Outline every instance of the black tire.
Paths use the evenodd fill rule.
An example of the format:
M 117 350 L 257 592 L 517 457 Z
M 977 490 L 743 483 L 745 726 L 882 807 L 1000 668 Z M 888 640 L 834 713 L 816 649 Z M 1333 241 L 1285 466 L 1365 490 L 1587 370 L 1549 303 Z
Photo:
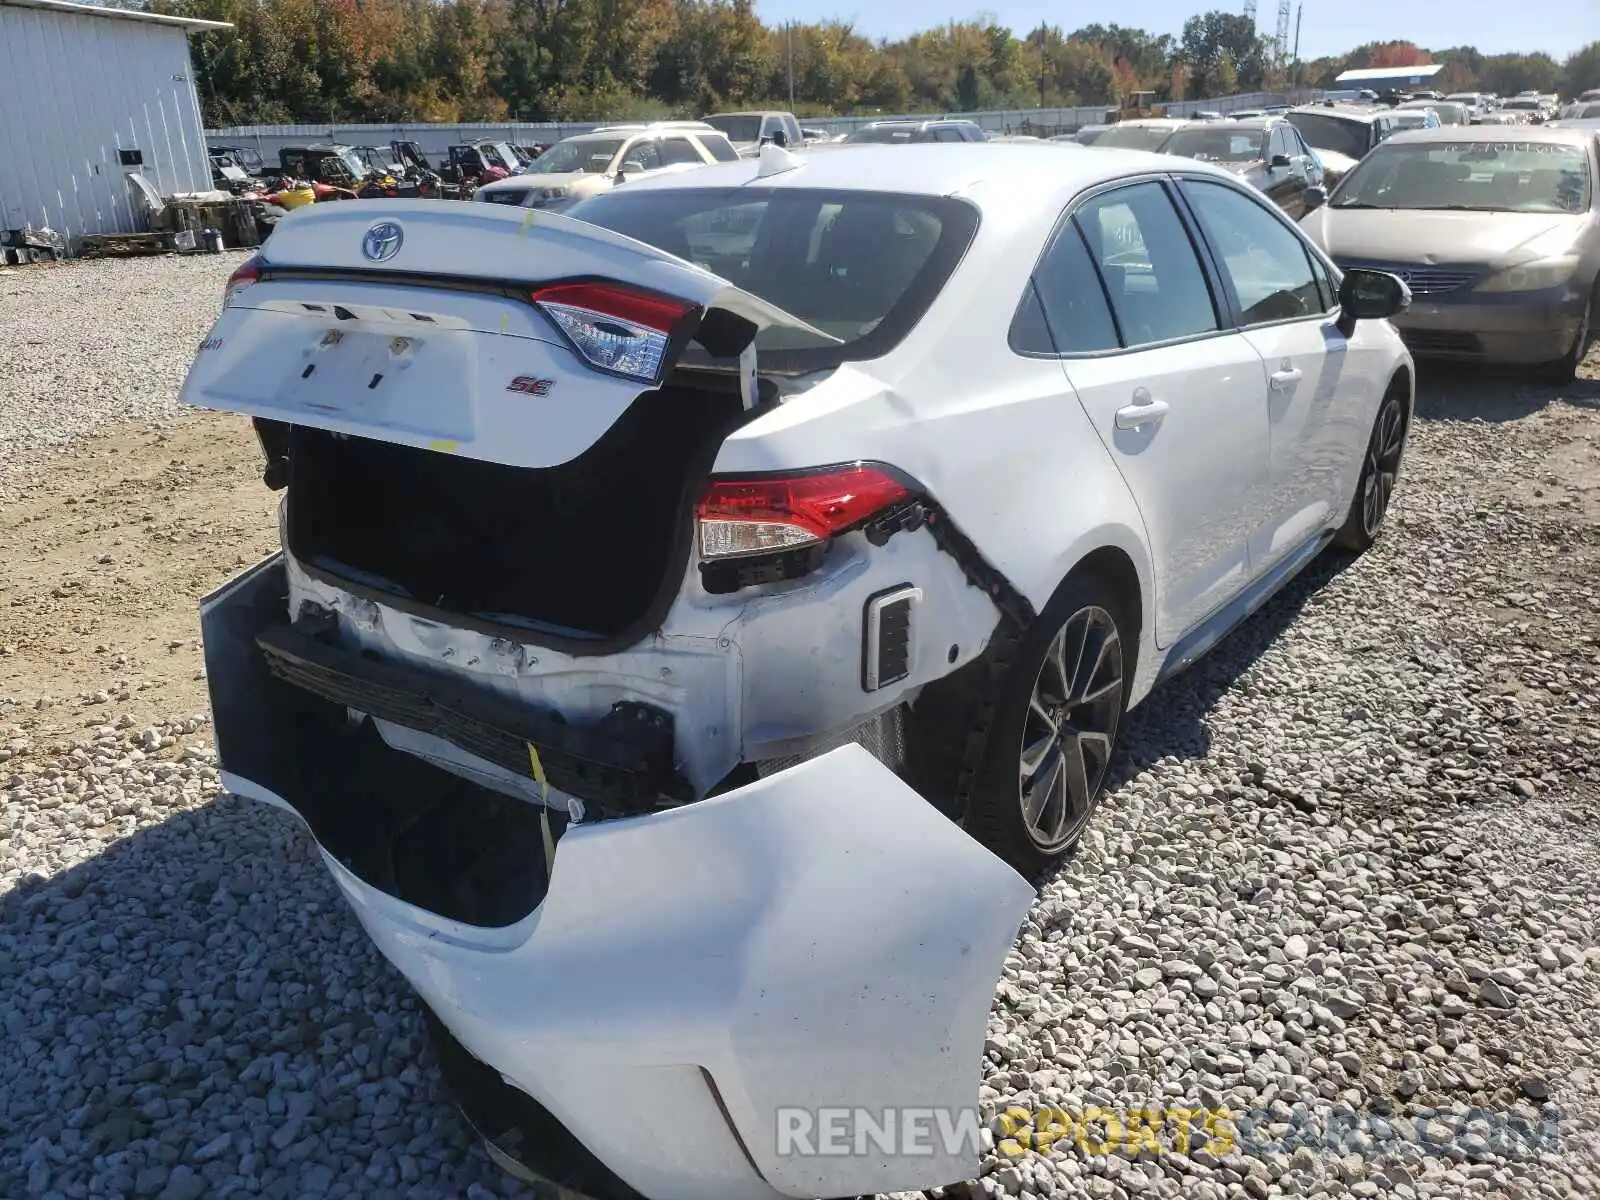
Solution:
M 1598 334 L 1597 323 L 1600 319 L 1600 280 L 1596 285 L 1573 345 L 1562 358 L 1542 365 L 1537 368 L 1538 377 L 1545 382 L 1558 385 L 1567 384 L 1574 380 L 1592 341 Z
M 1363 553 L 1373 545 L 1380 535 L 1398 477 L 1409 430 L 1409 419 L 1406 410 L 1404 385 L 1397 380 L 1383 397 L 1363 458 L 1361 473 L 1347 519 L 1334 536 L 1334 545 L 1354 554 Z
M 1128 600 L 1106 579 L 1089 571 L 1069 577 L 1022 638 L 998 686 L 992 723 L 964 817 L 968 833 L 1028 878 L 1054 868 L 1073 850 L 1096 810 L 1116 751 L 1137 656 L 1137 621 Z M 1052 732 L 1056 739 L 1041 751 Z

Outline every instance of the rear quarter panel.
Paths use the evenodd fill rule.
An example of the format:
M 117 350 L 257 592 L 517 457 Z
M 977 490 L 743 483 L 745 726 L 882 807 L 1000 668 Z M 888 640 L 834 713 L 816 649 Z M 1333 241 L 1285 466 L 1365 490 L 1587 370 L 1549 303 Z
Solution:
M 1140 578 L 1144 629 L 1152 628 L 1151 574 L 1142 522 L 1121 477 L 1082 410 L 1058 361 L 1020 357 L 1007 345 L 1007 334 L 1037 256 L 1069 194 L 1058 205 L 1033 211 L 986 211 L 973 245 L 934 305 L 903 343 L 884 358 L 846 366 L 822 384 L 739 430 L 727 440 L 714 468 L 719 472 L 775 470 L 863 459 L 886 461 L 919 479 L 987 558 L 1039 610 L 1075 564 L 1093 550 L 1112 545 L 1127 554 Z

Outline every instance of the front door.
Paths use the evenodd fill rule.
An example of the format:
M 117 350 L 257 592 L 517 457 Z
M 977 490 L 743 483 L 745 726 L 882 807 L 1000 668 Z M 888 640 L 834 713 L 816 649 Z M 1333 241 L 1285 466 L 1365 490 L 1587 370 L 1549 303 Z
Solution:
M 1166 647 L 1237 593 L 1249 579 L 1248 540 L 1265 487 L 1269 450 L 1264 375 L 1259 355 L 1248 339 L 1228 329 L 1222 297 L 1214 295 L 1190 229 L 1166 183 L 1152 180 L 1115 188 L 1086 201 L 1058 237 L 1080 237 L 1091 273 L 1079 287 L 1099 290 L 1109 302 L 1118 342 L 1117 351 L 1063 358 L 1064 369 L 1092 423 L 1115 460 L 1138 505 L 1150 542 L 1156 580 L 1156 638 Z
M 1268 168 L 1265 191 L 1278 206 L 1297 219 L 1305 213 L 1304 193 L 1307 185 L 1305 158 L 1296 155 L 1297 147 L 1291 144 L 1287 125 L 1280 125 L 1271 130 L 1268 143 Z M 1288 158 L 1288 165 L 1272 165 L 1281 158 Z
M 1257 509 L 1261 521 L 1249 532 L 1252 573 L 1262 573 L 1309 538 L 1341 520 L 1349 464 L 1365 437 L 1367 382 L 1349 362 L 1347 338 L 1338 329 L 1331 283 L 1295 229 L 1283 217 L 1248 192 L 1221 182 L 1189 178 L 1180 185 L 1212 247 L 1243 334 L 1262 358 L 1270 448 L 1267 491 Z

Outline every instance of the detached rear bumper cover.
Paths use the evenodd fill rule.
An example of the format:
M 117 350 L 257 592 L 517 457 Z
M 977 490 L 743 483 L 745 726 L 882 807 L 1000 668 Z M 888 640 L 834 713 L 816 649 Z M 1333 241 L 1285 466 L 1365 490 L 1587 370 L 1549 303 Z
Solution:
M 825 1111 L 944 1110 L 954 1122 L 975 1108 L 977 1070 L 996 978 L 1034 893 L 1026 882 L 945 819 L 863 749 L 848 746 L 722 796 L 661 813 L 572 828 L 561 839 L 545 901 L 516 925 L 490 929 L 449 921 L 370 886 L 324 851 L 327 866 L 369 934 L 466 1048 L 548 1109 L 611 1170 L 651 1200 L 760 1200 L 913 1190 L 973 1176 L 978 1147 L 932 1139 L 887 1149 L 870 1139 L 847 1155 L 797 1154 L 779 1131 L 797 1127 L 788 1110 L 823 1120 Z M 295 747 L 259 745 L 276 723 L 248 719 L 266 670 L 243 660 L 281 585 L 282 564 L 274 558 L 206 598 L 202 611 L 224 783 L 231 791 L 289 808 L 292 804 L 236 767 Z

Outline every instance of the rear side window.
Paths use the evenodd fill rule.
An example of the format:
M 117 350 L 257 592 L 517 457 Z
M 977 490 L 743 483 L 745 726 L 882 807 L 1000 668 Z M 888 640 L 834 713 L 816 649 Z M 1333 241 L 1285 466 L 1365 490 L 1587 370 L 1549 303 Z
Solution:
M 1076 219 L 1099 270 L 1126 346 L 1138 346 L 1215 331 L 1220 325 L 1207 281 L 1189 234 L 1163 185 L 1152 182 L 1123 187 L 1093 199 L 1082 207 Z
M 1118 335 L 1101 281 L 1077 225 L 1070 220 L 1060 228 L 1035 271 L 1023 303 L 1012 326 L 1010 339 L 1013 350 L 1027 354 L 1086 353 L 1119 348 Z
M 739 188 L 619 189 L 582 202 L 565 213 L 640 240 L 702 266 L 838 340 L 834 345 L 798 329 L 768 329 L 756 341 L 767 369 L 782 372 L 818 370 L 844 361 L 877 357 L 897 345 L 929 308 L 969 246 L 979 221 L 975 207 L 952 197 L 786 187 L 766 190 L 749 186 Z

